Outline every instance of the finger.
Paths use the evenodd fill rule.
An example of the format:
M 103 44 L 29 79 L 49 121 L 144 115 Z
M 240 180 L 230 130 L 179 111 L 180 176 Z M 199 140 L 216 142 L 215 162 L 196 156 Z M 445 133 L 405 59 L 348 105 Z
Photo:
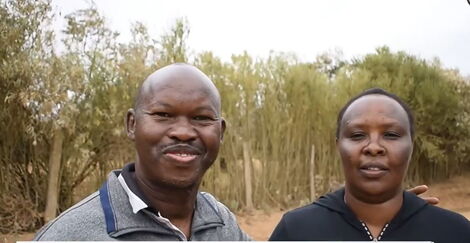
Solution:
M 439 202 L 439 198 L 435 197 L 423 197 L 422 199 L 426 201 L 428 203 L 433 205 L 437 205 Z
M 415 193 L 413 194 L 419 195 L 429 190 L 428 186 L 424 185 L 420 185 L 413 188 L 409 189 L 408 188 L 408 192 Z

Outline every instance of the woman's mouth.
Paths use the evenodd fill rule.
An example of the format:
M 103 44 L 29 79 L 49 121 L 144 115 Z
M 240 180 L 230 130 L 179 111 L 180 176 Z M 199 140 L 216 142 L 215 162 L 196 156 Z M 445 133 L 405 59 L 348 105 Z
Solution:
M 381 164 L 377 163 L 367 163 L 362 166 L 361 166 L 359 170 L 364 177 L 372 179 L 376 179 L 381 177 L 385 175 L 388 171 L 388 168 L 385 166 Z

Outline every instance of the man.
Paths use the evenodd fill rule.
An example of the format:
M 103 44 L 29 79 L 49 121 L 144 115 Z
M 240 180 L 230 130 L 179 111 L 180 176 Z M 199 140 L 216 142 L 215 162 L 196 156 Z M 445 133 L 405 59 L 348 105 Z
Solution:
M 233 214 L 210 194 L 198 192 L 203 175 L 216 159 L 225 128 L 225 122 L 221 116 L 221 106 L 219 93 L 209 78 L 195 67 L 185 64 L 173 64 L 157 70 L 144 81 L 137 95 L 134 109 L 128 110 L 126 123 L 128 137 L 134 142 L 136 151 L 136 162 L 127 165 L 121 170 L 111 172 L 100 190 L 91 195 L 63 213 L 44 227 L 36 236 L 35 240 L 92 240 L 97 241 L 120 240 L 145 240 L 149 241 L 160 240 L 249 240 L 248 236 L 240 229 Z

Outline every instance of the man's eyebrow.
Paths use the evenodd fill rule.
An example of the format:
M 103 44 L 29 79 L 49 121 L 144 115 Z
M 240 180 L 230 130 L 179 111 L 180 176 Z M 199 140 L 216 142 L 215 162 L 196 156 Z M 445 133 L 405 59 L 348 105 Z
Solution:
M 157 100 L 157 101 L 149 103 L 148 106 L 152 107 L 153 106 L 162 106 L 167 107 L 171 107 L 173 106 L 165 102 Z
M 214 113 L 218 118 L 219 114 L 219 113 L 216 108 L 210 105 L 203 105 L 195 108 L 194 112 L 209 111 Z M 166 108 L 170 108 L 174 107 L 170 104 L 162 101 L 158 101 L 158 100 L 156 101 L 151 103 L 146 106 L 149 107 L 162 106 Z
M 212 112 L 213 112 L 218 115 L 218 113 L 216 109 L 214 109 L 216 108 L 209 105 L 202 105 L 204 106 L 200 106 L 195 109 L 195 112 L 206 111 L 206 110 Z

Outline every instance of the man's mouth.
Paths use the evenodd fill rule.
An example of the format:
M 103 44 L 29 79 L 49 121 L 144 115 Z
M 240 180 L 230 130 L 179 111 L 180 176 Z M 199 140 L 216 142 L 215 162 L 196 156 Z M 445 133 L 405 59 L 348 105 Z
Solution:
M 364 170 L 368 170 L 375 171 L 386 170 L 378 167 L 365 167 L 360 169 Z
M 180 153 L 166 153 L 164 154 L 174 160 L 181 162 L 189 162 L 193 160 L 198 156 L 194 154 Z
M 193 146 L 187 145 L 171 145 L 167 147 L 162 151 L 165 156 L 172 160 L 183 163 L 187 163 L 192 161 L 196 159 L 201 153 L 201 151 L 197 148 Z

